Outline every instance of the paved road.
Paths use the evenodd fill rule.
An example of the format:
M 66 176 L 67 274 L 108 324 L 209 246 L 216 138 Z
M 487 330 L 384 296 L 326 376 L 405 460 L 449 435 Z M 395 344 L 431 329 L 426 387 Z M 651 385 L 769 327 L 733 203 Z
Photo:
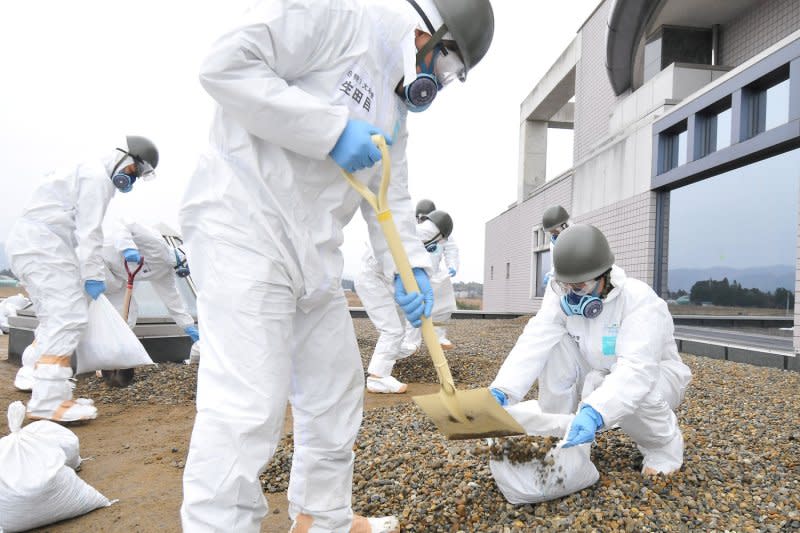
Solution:
M 680 340 L 692 341 L 702 343 L 763 352 L 787 356 L 794 356 L 793 338 L 789 337 L 783 337 L 736 331 L 731 329 L 720 329 L 692 326 L 685 326 L 677 325 L 675 329 L 675 339 Z

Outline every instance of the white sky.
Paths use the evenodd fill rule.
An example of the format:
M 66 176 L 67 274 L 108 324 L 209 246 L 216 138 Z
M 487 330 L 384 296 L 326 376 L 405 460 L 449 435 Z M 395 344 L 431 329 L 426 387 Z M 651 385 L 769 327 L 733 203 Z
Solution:
M 108 213 L 134 215 L 146 223 L 164 222 L 176 227 L 179 201 L 205 143 L 213 103 L 197 82 L 198 67 L 213 41 L 232 23 L 250 0 L 136 0 L 5 0 L 0 6 L 0 194 L 0 242 L 5 242 L 8 231 L 41 177 L 54 168 L 108 152 L 128 133 L 148 136 L 156 142 L 161 154 L 157 181 L 137 184 L 133 193 L 116 195 Z M 456 281 L 483 281 L 484 223 L 503 211 L 516 199 L 519 105 L 576 34 L 577 30 L 597 5 L 598 0 L 494 0 L 495 34 L 491 50 L 462 87 L 448 87 L 426 113 L 409 115 L 410 192 L 414 201 L 427 196 L 454 217 L 454 236 L 461 249 L 461 268 Z M 356 215 L 344 234 L 345 274 L 356 273 L 367 236 L 360 215 Z M 554 176 L 572 165 L 571 136 L 556 130 L 549 140 L 548 176 Z

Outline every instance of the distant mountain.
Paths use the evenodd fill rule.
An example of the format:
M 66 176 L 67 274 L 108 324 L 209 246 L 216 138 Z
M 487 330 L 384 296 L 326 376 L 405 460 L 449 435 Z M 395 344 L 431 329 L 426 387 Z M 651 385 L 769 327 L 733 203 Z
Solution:
M 793 291 L 795 284 L 795 267 L 791 265 L 771 265 L 773 266 L 756 267 L 740 269 L 720 266 L 701 269 L 692 269 L 686 268 L 670 269 L 668 273 L 668 286 L 670 291 L 674 292 L 682 289 L 688 292 L 695 282 L 709 279 L 720 280 L 727 277 L 730 282 L 737 281 L 743 288 L 756 288 L 764 292 L 771 292 L 780 287 Z

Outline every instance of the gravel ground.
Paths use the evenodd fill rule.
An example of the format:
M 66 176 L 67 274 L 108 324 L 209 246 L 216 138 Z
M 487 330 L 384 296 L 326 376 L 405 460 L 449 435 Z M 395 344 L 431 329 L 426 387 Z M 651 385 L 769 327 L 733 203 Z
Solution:
M 601 432 L 591 456 L 602 477 L 596 485 L 564 498 L 540 504 L 515 506 L 507 504 L 492 480 L 481 441 L 447 441 L 412 403 L 366 411 L 356 447 L 353 501 L 355 511 L 366 515 L 398 514 L 406 532 L 490 532 L 507 533 L 563 530 L 576 531 L 800 531 L 800 374 L 687 355 L 683 357 L 695 376 L 678 414 L 686 442 L 684 467 L 673 476 L 644 479 L 640 473 L 642 457 L 629 438 L 620 431 Z M 462 389 L 488 385 L 524 326 L 525 319 L 507 320 L 455 320 L 447 332 L 457 347 L 447 355 L 455 380 Z M 99 403 L 143 404 L 147 403 L 192 404 L 194 397 L 196 367 L 166 363 L 157 369 L 138 370 L 135 382 L 127 389 L 110 391 L 96 378 L 80 380 L 77 393 L 87 394 Z M 286 435 L 262 480 L 266 492 L 285 492 L 291 458 L 291 435 Z M 435 376 L 425 349 L 396 365 L 395 377 L 405 382 L 434 382 Z M 365 367 L 377 336 L 367 319 L 354 320 Z

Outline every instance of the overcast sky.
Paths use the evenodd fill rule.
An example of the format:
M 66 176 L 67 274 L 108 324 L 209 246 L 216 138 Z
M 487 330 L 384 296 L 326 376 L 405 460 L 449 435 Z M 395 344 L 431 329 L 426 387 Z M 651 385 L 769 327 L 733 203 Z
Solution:
M 118 194 L 108 210 L 115 215 L 135 215 L 144 223 L 164 222 L 177 227 L 178 202 L 205 144 L 213 103 L 197 82 L 198 67 L 210 46 L 252 0 L 137 0 L 5 0 L 0 8 L 0 71 L 3 77 L 0 106 L 0 242 L 5 241 L 9 229 L 43 175 L 55 168 L 110 151 L 128 134 L 146 135 L 156 142 L 161 154 L 157 181 L 139 184 L 129 195 Z M 483 281 L 484 224 L 516 200 L 519 105 L 576 34 L 577 30 L 597 5 L 598 0 L 494 0 L 496 25 L 493 46 L 462 87 L 448 87 L 426 113 L 409 115 L 410 191 L 413 199 L 430 198 L 455 218 L 454 235 L 460 247 L 462 265 L 456 281 Z M 367 233 L 358 214 L 345 233 L 345 274 L 357 272 Z M 557 130 L 550 140 L 548 172 L 552 177 L 572 165 L 571 136 Z

